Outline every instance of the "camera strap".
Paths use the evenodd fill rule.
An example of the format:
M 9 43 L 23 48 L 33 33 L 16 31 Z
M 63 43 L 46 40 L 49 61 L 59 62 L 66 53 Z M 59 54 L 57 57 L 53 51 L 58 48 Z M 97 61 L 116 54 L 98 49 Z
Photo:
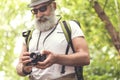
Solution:
M 55 25 L 55 26 L 51 32 L 44 38 L 43 43 L 43 47 L 44 45 L 44 44 L 48 37 L 53 33 L 57 26 L 61 18 L 60 18 Z M 37 43 L 36 50 L 38 50 L 40 37 L 41 35 L 41 31 L 40 31 Z
M 36 51 L 38 51 L 39 43 L 40 38 L 41 34 L 41 30 L 39 33 L 39 36 L 37 42 Z
M 54 29 L 46 36 L 43 42 L 43 47 L 44 45 L 44 44 L 47 38 L 53 33 L 56 28 L 58 24 L 61 19 L 61 17 L 60 17 L 55 25 Z

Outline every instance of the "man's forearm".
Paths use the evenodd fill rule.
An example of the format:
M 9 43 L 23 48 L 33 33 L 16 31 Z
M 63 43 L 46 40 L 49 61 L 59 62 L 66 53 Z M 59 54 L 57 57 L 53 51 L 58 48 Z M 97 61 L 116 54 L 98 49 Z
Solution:
M 79 53 L 73 53 L 75 54 L 65 55 L 57 55 L 56 58 L 57 58 L 56 63 L 58 64 L 72 66 L 82 66 L 90 64 L 89 63 L 89 58 L 87 54 L 82 54 L 82 55 Z

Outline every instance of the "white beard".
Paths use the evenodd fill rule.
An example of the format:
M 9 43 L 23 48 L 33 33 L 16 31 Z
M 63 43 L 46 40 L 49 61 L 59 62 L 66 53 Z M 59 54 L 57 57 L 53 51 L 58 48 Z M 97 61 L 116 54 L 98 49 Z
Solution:
M 56 23 L 56 20 L 54 11 L 52 9 L 51 14 L 50 16 L 43 16 L 40 18 L 36 18 L 35 21 L 35 28 L 39 30 L 40 31 L 46 31 L 54 27 Z

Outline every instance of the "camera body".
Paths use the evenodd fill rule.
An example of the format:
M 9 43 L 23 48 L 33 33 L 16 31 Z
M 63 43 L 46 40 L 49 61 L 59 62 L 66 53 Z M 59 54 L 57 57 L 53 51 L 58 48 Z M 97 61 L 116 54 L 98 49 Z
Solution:
M 39 61 L 43 62 L 46 58 L 46 55 L 43 54 L 42 56 L 41 53 L 38 51 L 34 51 L 36 52 L 33 52 L 30 54 L 31 62 L 30 62 L 25 65 L 29 66 L 33 65 L 33 66 L 37 64 L 38 60 Z

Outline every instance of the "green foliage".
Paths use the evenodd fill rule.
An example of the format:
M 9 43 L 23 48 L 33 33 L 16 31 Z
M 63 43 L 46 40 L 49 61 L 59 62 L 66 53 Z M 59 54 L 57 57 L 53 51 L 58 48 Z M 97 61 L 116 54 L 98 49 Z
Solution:
M 119 65 L 120 67 L 120 60 L 119 62 L 117 57 L 114 57 L 116 56 L 112 53 L 116 52 L 114 50 L 108 51 L 109 49 L 108 50 L 105 46 L 103 50 L 98 52 L 97 50 L 94 56 L 93 54 L 91 60 L 91 65 L 90 65 L 86 67 L 85 66 L 85 70 L 84 75 L 86 76 L 85 79 L 86 80 L 120 80 L 119 74 L 120 76 L 120 70 Z M 106 53 L 107 52 L 109 53 Z
M 0 45 L 0 54 L 1 52 L 0 57 L 0 79 L 3 80 L 23 80 L 23 78 L 20 78 L 16 73 L 15 67 L 16 63 L 15 65 L 14 63 L 18 56 L 18 53 L 16 56 L 14 53 L 15 41 L 17 37 L 23 28 L 24 27 L 23 25 L 25 24 L 20 24 L 19 26 L 20 20 L 19 21 L 18 16 L 22 17 L 25 12 L 26 8 L 25 10 L 26 3 L 21 1 L 22 0 L 16 0 L 18 1 L 13 0 L 7 1 L 9 0 L 0 0 L 0 12 L 1 16 L 0 21 L 0 33 L 1 31 L 0 35 L 0 39 L 1 37 L 0 42 L 1 42 Z M 23 7 L 20 7 L 21 6 Z
M 93 4 L 90 4 L 89 0 L 56 0 L 58 7 L 57 5 L 57 9 L 56 13 L 59 14 L 61 14 L 62 18 L 65 19 L 69 20 L 73 19 L 77 20 L 81 23 L 81 27 L 84 33 L 89 46 L 89 48 L 91 59 L 91 64 L 88 66 L 84 67 L 84 72 L 85 80 L 120 80 L 119 74 L 120 76 L 120 70 L 119 65 L 120 67 L 120 60 L 117 59 L 117 54 L 118 54 L 115 48 L 114 47 L 110 37 L 106 29 L 105 28 L 103 23 L 99 18 L 92 7 Z M 16 58 L 17 60 L 19 56 L 19 52 L 14 50 L 16 41 L 21 35 L 22 31 L 27 28 L 29 28 L 31 19 L 32 19 L 32 15 L 30 12 L 29 8 L 27 8 L 28 0 L 0 0 L 0 12 L 1 16 L 0 21 L 0 47 L 0 79 L 3 80 L 27 80 L 27 76 L 26 78 L 18 76 L 15 69 L 16 62 Z M 106 13 L 109 17 L 110 20 L 113 24 L 117 31 L 119 31 L 120 27 L 119 24 L 120 26 L 120 13 L 120 1 L 118 0 L 96 0 L 100 2 L 100 4 Z

